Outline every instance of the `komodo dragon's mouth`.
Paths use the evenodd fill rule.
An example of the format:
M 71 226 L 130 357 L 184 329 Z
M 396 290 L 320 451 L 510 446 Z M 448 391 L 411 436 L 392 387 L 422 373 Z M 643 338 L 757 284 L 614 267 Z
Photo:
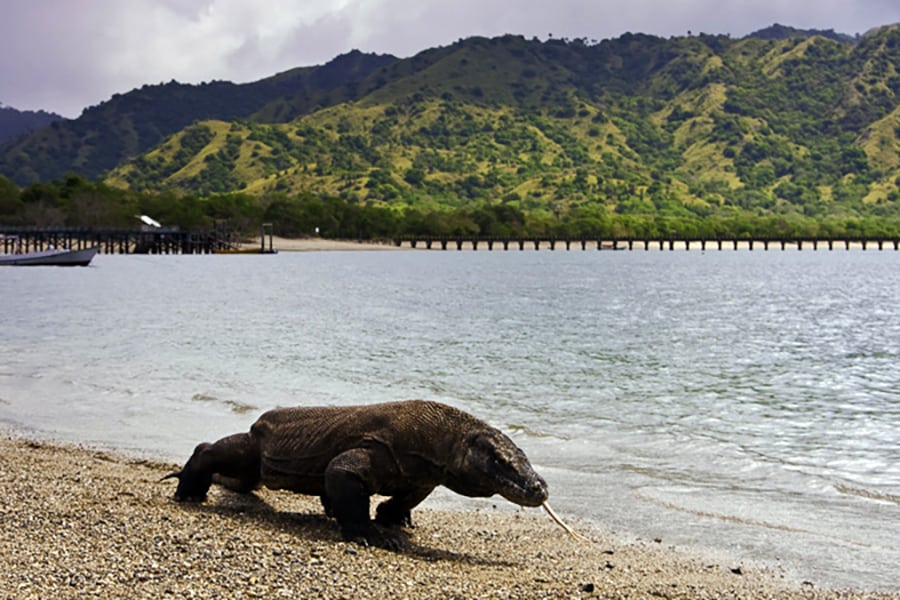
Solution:
M 527 482 L 523 484 L 518 481 L 507 478 L 501 477 L 499 479 L 503 488 L 508 493 L 500 493 L 505 497 L 512 502 L 521 506 L 525 506 L 536 507 L 541 505 L 548 497 L 547 485 L 540 479 Z

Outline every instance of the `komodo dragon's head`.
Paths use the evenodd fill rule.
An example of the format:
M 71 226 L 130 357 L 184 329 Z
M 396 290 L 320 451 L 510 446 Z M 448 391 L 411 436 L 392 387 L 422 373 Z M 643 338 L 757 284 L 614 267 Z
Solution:
M 471 496 L 489 496 L 497 494 L 520 506 L 541 506 L 548 498 L 548 487 L 544 479 L 534 471 L 523 451 L 499 430 L 489 428 L 467 436 L 457 468 L 448 487 L 464 495 Z

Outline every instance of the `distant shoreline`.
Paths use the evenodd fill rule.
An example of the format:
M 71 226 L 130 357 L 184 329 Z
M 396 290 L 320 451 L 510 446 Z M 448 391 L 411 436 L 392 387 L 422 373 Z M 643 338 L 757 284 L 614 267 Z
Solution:
M 6 567 L 0 572 L 0 588 L 15 598 L 78 597 L 159 597 L 166 595 L 201 597 L 277 597 L 430 598 L 467 597 L 542 598 L 546 597 L 791 598 L 889 598 L 891 594 L 824 590 L 788 580 L 776 570 L 694 557 L 658 542 L 632 543 L 574 522 L 593 542 L 580 542 L 567 536 L 539 511 L 439 510 L 423 508 L 413 513 L 419 527 L 411 531 L 406 550 L 397 553 L 342 542 L 334 522 L 324 517 L 317 498 L 265 490 L 253 495 L 236 495 L 214 487 L 206 504 L 182 505 L 171 502 L 172 484 L 158 480 L 177 465 L 80 447 L 27 440 L 8 432 L 0 437 L 0 513 L 0 558 Z

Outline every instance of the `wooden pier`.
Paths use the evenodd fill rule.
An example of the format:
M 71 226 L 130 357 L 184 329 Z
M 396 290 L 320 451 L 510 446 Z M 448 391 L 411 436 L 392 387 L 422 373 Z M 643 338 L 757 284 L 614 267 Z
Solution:
M 232 232 L 219 229 L 206 231 L 181 231 L 176 229 L 156 228 L 146 230 L 95 230 L 72 228 L 51 229 L 16 227 L 0 227 L 0 254 L 38 251 L 53 248 L 81 249 L 97 246 L 104 254 L 203 254 L 237 252 L 274 253 L 271 224 L 265 223 L 261 232 L 258 248 L 241 250 L 240 238 Z M 727 250 L 848 250 L 852 249 L 873 250 L 900 250 L 900 238 L 856 239 L 809 239 L 805 238 L 763 239 L 694 239 L 675 238 L 657 239 L 622 238 L 596 239 L 424 237 L 401 237 L 393 240 L 394 246 L 415 249 L 440 250 L 503 250 L 590 250 L 594 251 L 635 250 L 682 250 L 686 251 Z
M 238 244 L 233 234 L 219 230 L 195 232 L 163 228 L 155 228 L 151 230 L 92 230 L 76 228 L 60 228 L 56 229 L 0 227 L 0 252 L 6 254 L 37 251 L 53 248 L 81 249 L 97 246 L 104 254 L 210 254 L 233 248 Z
M 863 250 L 900 250 L 900 238 L 878 239 L 813 239 L 801 238 L 779 239 L 681 239 L 674 238 L 660 239 L 615 238 L 611 239 L 565 239 L 523 238 L 404 237 L 394 239 L 394 246 L 432 250 L 477 250 L 481 249 L 510 251 L 571 249 L 611 251 L 620 250 L 683 250 L 687 251 L 726 250 L 802 250 L 806 249 L 817 250 L 824 249 L 831 250 L 859 248 Z

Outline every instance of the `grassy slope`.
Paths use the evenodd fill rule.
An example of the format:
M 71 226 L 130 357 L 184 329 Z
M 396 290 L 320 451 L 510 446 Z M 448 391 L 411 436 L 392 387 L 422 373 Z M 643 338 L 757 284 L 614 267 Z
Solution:
M 776 207 L 794 202 L 790 184 L 808 190 L 807 202 L 829 203 L 853 182 L 863 182 L 866 202 L 896 198 L 898 169 L 897 53 L 900 31 L 895 26 L 873 34 L 856 46 L 820 37 L 780 40 L 705 38 L 658 39 L 632 35 L 591 47 L 578 43 L 537 43 L 510 36 L 494 39 L 475 38 L 388 66 L 377 75 L 388 80 L 362 99 L 325 108 L 283 124 L 205 122 L 214 136 L 186 165 L 161 180 L 144 179 L 134 161 L 113 172 L 108 181 L 117 185 L 207 192 L 211 157 L 223 152 L 229 139 L 238 146 L 236 157 L 222 161 L 239 189 L 256 194 L 314 192 L 363 201 L 447 206 L 503 200 L 529 209 L 561 204 L 598 204 L 620 211 L 637 204 L 650 211 L 650 202 L 674 202 L 691 210 L 720 206 L 736 193 L 752 190 Z M 858 172 L 842 173 L 847 148 L 862 148 L 869 165 Z M 180 147 L 178 134 L 145 156 L 170 162 Z

